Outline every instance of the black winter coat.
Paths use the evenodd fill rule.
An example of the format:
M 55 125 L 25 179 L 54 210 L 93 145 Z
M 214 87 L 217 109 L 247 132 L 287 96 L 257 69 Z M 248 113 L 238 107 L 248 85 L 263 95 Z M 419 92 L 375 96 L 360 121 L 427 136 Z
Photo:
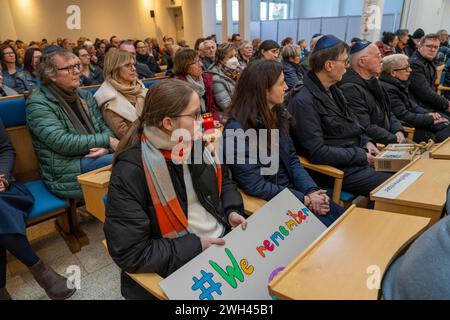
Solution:
M 162 238 L 156 215 L 149 192 L 142 163 L 142 154 L 140 145 L 125 152 L 119 156 L 113 170 L 109 186 L 108 198 L 106 206 L 106 219 L 104 227 L 109 253 L 117 265 L 124 271 L 130 273 L 156 273 L 163 277 L 167 277 L 202 252 L 201 239 L 193 233 L 173 240 Z M 228 178 L 227 170 L 223 169 L 222 193 L 220 197 L 214 166 L 203 164 L 189 165 L 195 190 L 201 205 L 229 230 L 228 217 L 231 212 L 243 213 L 243 200 L 233 181 Z M 187 208 L 188 204 L 183 173 L 183 167 L 168 160 L 167 164 L 176 193 L 184 213 L 188 216 Z M 138 285 L 131 289 L 127 282 L 126 289 L 131 291 L 128 295 L 133 295 L 132 291 L 140 291 Z M 127 295 L 124 291 L 124 284 L 122 281 L 122 294 Z
M 408 87 L 410 82 L 403 82 L 386 73 L 382 73 L 380 77 L 380 81 L 385 90 L 388 92 L 393 112 L 398 119 L 416 128 L 426 129 L 430 129 L 434 122 L 434 118 L 430 115 L 429 116 L 430 111 L 418 106 L 415 102 L 411 100 Z
M 348 103 L 349 108 L 357 117 L 360 124 L 366 129 L 368 136 L 377 143 L 386 144 L 397 143 L 397 138 L 395 134 L 403 131 L 402 125 L 392 112 L 389 97 L 387 93 L 380 84 L 376 77 L 368 81 L 364 80 L 360 75 L 350 68 L 339 85 Z
M 415 102 L 425 108 L 442 112 L 447 110 L 449 103 L 445 97 L 438 95 L 434 84 L 436 79 L 437 72 L 433 62 L 427 61 L 417 50 L 412 56 L 410 60 L 412 71 L 410 78 L 410 85 L 409 89 Z
M 0 118 L 0 175 L 4 175 L 5 181 L 6 179 L 9 183 L 11 180 L 15 162 L 15 151 L 11 143 L 10 139 L 4 126 Z
M 334 85 L 330 89 L 333 98 L 329 97 L 314 73 L 309 72 L 304 79 L 304 86 L 290 101 L 287 108 L 294 118 L 296 123 L 291 132 L 298 154 L 306 156 L 312 163 L 330 165 L 339 168 L 363 167 L 368 165 L 365 147 L 370 140 L 356 118 L 350 111 L 341 90 Z

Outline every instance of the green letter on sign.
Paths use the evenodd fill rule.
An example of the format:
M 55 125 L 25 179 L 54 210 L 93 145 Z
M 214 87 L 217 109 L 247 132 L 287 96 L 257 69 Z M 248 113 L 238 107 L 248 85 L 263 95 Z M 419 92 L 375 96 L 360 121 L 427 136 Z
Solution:
M 237 287 L 237 283 L 235 279 L 237 278 L 241 283 L 244 282 L 244 276 L 241 269 L 240 268 L 238 263 L 229 249 L 225 249 L 225 251 L 231 261 L 233 265 L 233 267 L 229 266 L 226 267 L 226 271 L 223 270 L 218 264 L 211 260 L 209 262 L 216 272 L 218 272 L 223 279 L 233 288 L 236 289 Z

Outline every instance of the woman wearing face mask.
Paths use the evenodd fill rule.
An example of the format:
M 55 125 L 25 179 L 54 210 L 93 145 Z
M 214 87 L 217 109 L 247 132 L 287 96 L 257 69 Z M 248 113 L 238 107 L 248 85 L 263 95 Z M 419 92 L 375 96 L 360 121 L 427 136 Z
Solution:
M 234 45 L 230 43 L 220 45 L 217 50 L 215 63 L 209 72 L 213 75 L 213 91 L 216 102 L 221 111 L 223 111 L 227 109 L 231 103 L 231 99 L 235 89 L 236 82 L 240 73 L 240 64 L 236 56 L 236 50 Z

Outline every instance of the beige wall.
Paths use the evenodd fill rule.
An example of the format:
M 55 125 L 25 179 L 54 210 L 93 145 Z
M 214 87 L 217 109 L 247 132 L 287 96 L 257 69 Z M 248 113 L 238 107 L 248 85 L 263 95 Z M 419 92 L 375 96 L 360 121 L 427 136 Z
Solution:
M 0 0 L 0 35 L 1 39 L 12 38 L 18 38 L 25 41 L 38 40 L 45 37 L 51 40 L 61 37 L 76 39 L 81 36 L 85 36 L 95 39 L 95 37 L 108 38 L 113 34 L 123 38 L 127 38 L 156 36 L 161 39 L 166 34 L 176 36 L 175 19 L 171 11 L 167 9 L 171 0 L 45 0 Z M 66 12 L 67 7 L 74 4 L 81 7 L 81 30 L 67 30 L 66 23 L 68 16 Z M 155 10 L 156 19 L 150 19 L 150 10 Z

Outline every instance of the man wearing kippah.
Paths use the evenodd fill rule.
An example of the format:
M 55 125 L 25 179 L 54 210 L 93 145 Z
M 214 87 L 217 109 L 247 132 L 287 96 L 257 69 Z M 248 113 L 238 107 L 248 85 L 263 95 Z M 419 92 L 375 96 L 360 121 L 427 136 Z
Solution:
M 369 137 L 377 143 L 386 145 L 388 144 L 405 143 L 406 141 L 402 125 L 392 112 L 389 96 L 385 90 L 381 85 L 377 77 L 381 74 L 382 58 L 377 46 L 367 41 L 362 41 L 353 45 L 350 50 L 350 63 L 351 67 L 344 77 L 340 84 L 340 88 L 343 92 L 349 107 L 352 111 L 357 116 L 360 123 L 366 130 Z
M 360 125 L 355 115 L 351 112 L 341 91 L 336 85 L 342 78 L 346 71 L 349 61 L 349 48 L 347 44 L 334 36 L 326 35 L 318 41 L 310 57 L 310 71 L 304 76 L 304 84 L 290 100 L 288 110 L 295 119 L 296 125 L 291 131 L 291 135 L 296 147 L 298 154 L 307 157 L 312 163 L 334 166 L 344 171 L 343 190 L 358 195 L 368 196 L 370 192 L 392 175 L 386 173 L 376 172 L 373 168 L 375 157 L 379 152 L 374 143 L 366 134 L 364 127 Z M 321 175 L 313 175 L 322 187 L 332 187 L 333 181 Z

